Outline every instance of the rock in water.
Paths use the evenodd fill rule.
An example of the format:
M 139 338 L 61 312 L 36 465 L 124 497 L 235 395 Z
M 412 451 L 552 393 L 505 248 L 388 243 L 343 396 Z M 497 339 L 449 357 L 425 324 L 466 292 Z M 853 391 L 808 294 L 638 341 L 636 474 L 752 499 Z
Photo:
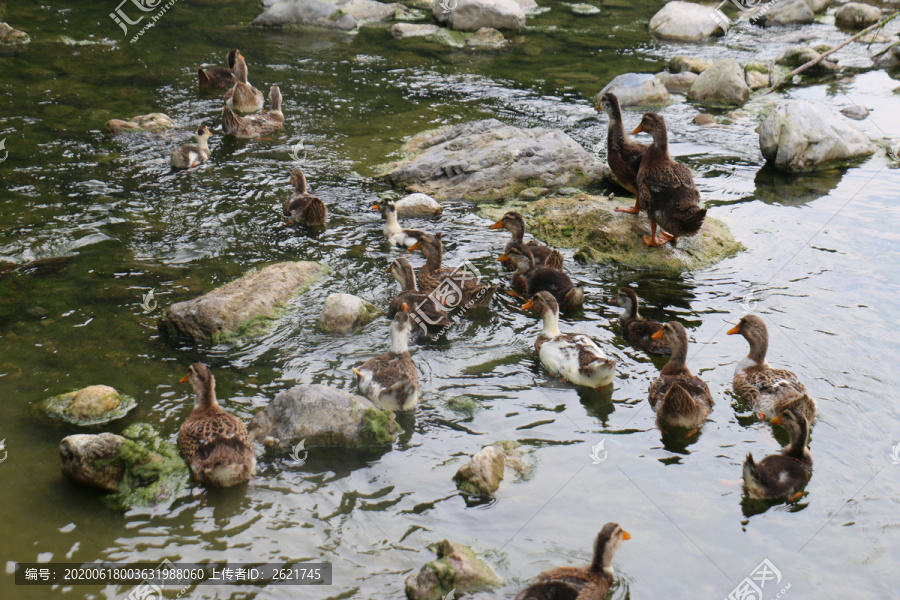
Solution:
M 670 97 L 664 84 L 652 74 L 625 73 L 617 76 L 599 92 L 596 98 L 597 104 L 605 92 L 611 92 L 615 94 L 621 106 L 658 106 L 670 104 Z
M 0 45 L 7 45 L 11 46 L 28 44 L 30 41 L 30 37 L 23 31 L 15 29 L 4 22 L 0 22 Z
M 806 0 L 780 0 L 777 2 L 767 3 L 751 17 L 751 21 L 767 27 L 795 24 L 808 24 L 814 21 L 815 15 L 810 3 Z
M 282 26 L 314 27 L 319 28 L 345 30 L 351 30 L 357 28 L 357 22 L 350 14 L 346 14 L 334 3 L 317 0 L 282 0 L 272 4 L 253 20 L 252 25 L 265 27 Z
M 79 390 L 52 397 L 38 404 L 37 408 L 39 412 L 49 417 L 73 424 L 82 426 L 104 424 L 124 416 L 137 405 L 135 398 L 120 393 L 112 387 L 104 385 L 93 385 Z
M 786 171 L 799 172 L 826 168 L 871 155 L 876 151 L 876 147 L 866 134 L 853 124 L 827 109 L 803 100 L 793 100 L 780 106 L 763 123 L 759 130 L 761 153 L 775 167 Z
M 305 447 L 326 446 L 358 447 L 363 446 L 389 446 L 395 441 L 400 429 L 392 412 L 380 409 L 366 398 L 323 385 L 308 385 L 304 384 L 285 390 L 251 419 L 247 429 L 252 439 L 270 448 L 289 449 L 305 439 Z
M 856 2 L 850 2 L 839 7 L 834 13 L 835 23 L 838 27 L 855 31 L 863 29 L 878 22 L 881 18 L 882 14 L 881 10 L 877 7 L 862 3 Z
M 792 46 L 785 49 L 776 60 L 776 64 L 788 67 L 798 67 L 818 58 L 822 55 L 812 48 L 801 46 Z M 815 65 L 807 69 L 803 74 L 814 75 L 822 75 L 838 71 L 840 67 L 836 63 L 827 58 L 820 61 Z
M 456 595 L 467 594 L 495 589 L 503 584 L 502 580 L 487 563 L 478 558 L 470 548 L 446 539 L 429 547 L 439 557 L 422 567 L 419 573 L 410 574 L 406 581 L 406 593 L 409 600 L 441 600 L 455 590 Z
M 863 120 L 867 118 L 869 114 L 869 110 L 865 107 L 854 105 L 842 108 L 840 112 L 849 118 L 856 120 Z
M 354 295 L 341 293 L 328 295 L 318 322 L 320 329 L 329 333 L 347 334 L 372 321 L 384 312 L 372 304 Z
M 462 466 L 452 478 L 461 491 L 476 496 L 491 496 L 499 487 L 504 476 L 505 466 L 505 457 L 503 452 L 500 448 L 493 446 L 488 446 L 476 453 L 471 460 Z
M 711 66 L 713 62 L 693 57 L 682 55 L 676 55 L 670 59 L 668 66 L 668 70 L 672 73 L 690 72 L 698 74 L 698 75 Z
M 725 14 L 713 7 L 694 3 L 675 0 L 666 3 L 651 19 L 649 23 L 650 32 L 658 38 L 685 41 L 698 41 L 714 35 L 723 35 L 730 21 Z
M 605 166 L 566 134 L 558 130 L 543 128 L 523 129 L 503 124 L 493 118 L 421 133 L 404 144 L 404 151 L 410 158 L 383 166 L 381 175 L 394 184 L 410 191 L 426 193 L 440 200 L 457 199 L 488 201 L 514 196 L 524 189 L 537 186 L 553 189 L 569 186 L 579 187 L 602 180 Z
M 274 316 L 276 309 L 292 296 L 307 290 L 312 284 L 327 273 L 328 269 L 317 263 L 299 261 L 274 264 L 246 275 L 198 298 L 173 304 L 167 308 L 160 324 L 162 331 L 171 335 L 185 335 L 197 340 L 204 340 L 218 343 L 236 337 L 254 335 L 264 330 Z
M 442 214 L 443 210 L 443 206 L 430 196 L 423 193 L 414 193 L 395 201 L 395 205 L 399 217 L 433 217 Z
M 738 106 L 746 102 L 750 94 L 750 89 L 746 82 L 744 70 L 736 60 L 728 59 L 715 62 L 711 67 L 703 71 L 691 87 L 688 98 L 694 101 L 706 104 L 717 105 Z
M 122 436 L 110 433 L 70 435 L 62 440 L 59 447 L 63 473 L 78 483 L 108 492 L 103 501 L 110 507 L 121 510 L 143 507 L 154 507 L 172 500 L 178 491 L 186 485 L 189 479 L 189 469 L 173 444 L 161 439 L 158 433 L 149 424 L 142 423 L 132 425 L 124 431 Z
M 453 29 L 461 31 L 476 31 L 484 27 L 500 30 L 508 30 L 517 31 L 525 28 L 525 14 L 519 3 L 514 0 L 457 0 L 455 8 L 452 1 L 435 1 L 432 10 L 435 20 L 440 24 L 444 24 Z
M 662 82 L 668 92 L 688 92 L 699 76 L 695 73 L 687 71 L 678 73 L 662 72 L 658 73 L 654 76 Z

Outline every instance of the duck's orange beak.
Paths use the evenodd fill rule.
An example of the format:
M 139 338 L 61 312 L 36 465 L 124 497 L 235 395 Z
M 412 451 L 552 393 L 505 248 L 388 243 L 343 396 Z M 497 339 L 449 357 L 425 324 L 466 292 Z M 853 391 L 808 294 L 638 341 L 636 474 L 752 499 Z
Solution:
M 727 331 L 728 336 L 729 335 L 738 334 L 740 333 L 740 324 L 736 325 L 732 328 Z
M 380 208 L 380 203 L 376 203 L 370 208 L 373 210 L 379 210 Z
M 624 530 L 622 530 L 623 536 L 623 540 L 628 540 L 632 537 L 630 533 Z
M 520 308 L 523 310 L 528 310 L 533 308 L 533 300 L 530 300 Z
M 409 312 L 409 307 L 407 303 L 402 303 L 401 306 L 401 311 L 404 312 Z
M 352 368 L 352 371 L 357 377 L 362 378 L 362 373 L 357 369 L 356 368 Z
M 652 339 L 661 340 L 663 339 L 663 329 L 660 329 L 651 336 Z
M 507 262 L 510 260 L 508 256 L 509 255 L 505 253 L 499 257 L 498 258 L 497 260 L 500 262 Z
M 412 251 L 413 250 L 419 250 L 419 244 L 418 239 L 413 245 L 408 248 L 408 250 Z
M 602 107 L 600 103 L 599 103 L 595 106 L 595 110 L 599 112 L 600 111 L 602 110 Z
M 387 273 L 390 274 L 391 272 L 391 268 L 390 266 L 385 269 L 386 274 Z
M 502 219 L 488 227 L 491 229 L 498 229 L 503 228 L 503 226 Z
M 189 380 L 189 374 L 184 375 L 179 381 L 179 383 L 187 383 Z
M 632 134 L 635 134 L 643 132 L 642 125 L 638 125 L 632 132 Z
M 778 425 L 783 425 L 782 416 L 780 415 L 770 420 L 770 423 Z

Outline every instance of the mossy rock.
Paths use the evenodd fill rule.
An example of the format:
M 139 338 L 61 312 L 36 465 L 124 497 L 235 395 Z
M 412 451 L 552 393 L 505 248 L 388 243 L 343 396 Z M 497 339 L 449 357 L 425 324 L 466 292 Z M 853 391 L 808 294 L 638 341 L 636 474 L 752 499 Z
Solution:
M 456 595 L 492 590 L 502 585 L 503 581 L 486 562 L 481 559 L 468 547 L 445 539 L 439 543 L 431 545 L 429 549 L 436 553 L 438 558 L 425 564 L 418 573 L 411 573 L 406 580 L 406 593 L 409 600 L 440 600 L 455 590 Z
M 79 426 L 86 426 L 104 424 L 123 417 L 138 404 L 133 397 L 121 394 L 112 387 L 104 385 L 94 385 L 78 390 L 58 395 L 45 400 L 37 405 L 38 412 L 45 416 Z
M 643 235 L 650 233 L 649 220 L 643 215 L 637 217 L 614 211 L 617 206 L 633 206 L 635 200 L 628 198 L 608 198 L 583 194 L 569 198 L 548 198 L 529 204 L 510 204 L 481 207 L 480 216 L 497 221 L 507 210 L 519 210 L 524 216 L 528 229 L 536 238 L 553 247 L 576 248 L 575 259 L 584 263 L 614 264 L 632 268 L 641 268 L 674 271 L 687 271 L 707 268 L 745 248 L 734 239 L 725 223 L 707 216 L 702 228 L 695 236 L 683 237 L 674 245 L 670 244 L 657 248 L 647 248 L 643 241 Z

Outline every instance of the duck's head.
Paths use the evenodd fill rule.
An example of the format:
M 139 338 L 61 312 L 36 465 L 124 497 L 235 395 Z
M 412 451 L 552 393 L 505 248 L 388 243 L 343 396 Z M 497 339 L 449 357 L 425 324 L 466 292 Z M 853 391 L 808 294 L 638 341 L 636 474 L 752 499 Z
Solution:
M 204 364 L 199 362 L 191 365 L 186 375 L 180 379 L 180 383 L 191 383 L 196 396 L 195 406 L 210 403 L 215 403 L 214 390 L 215 384 L 215 380 L 208 367 Z
M 631 313 L 637 309 L 638 305 L 638 299 L 634 290 L 628 287 L 622 287 L 617 290 L 616 295 L 609 299 L 609 304 L 624 308 L 626 313 Z
M 246 83 L 248 76 L 248 69 L 245 60 L 240 51 L 235 51 L 234 64 L 232 69 L 238 80 Z
M 767 346 L 768 340 L 768 334 L 766 325 L 762 318 L 753 314 L 747 314 L 741 318 L 737 325 L 727 331 L 727 335 L 741 334 L 748 342 L 752 347 Z
M 396 215 L 397 211 L 395 202 L 389 199 L 385 199 L 378 202 L 371 207 L 371 209 L 381 211 L 382 216 L 386 217 L 390 212 Z
M 653 339 L 664 340 L 673 350 L 674 356 L 676 349 L 682 349 L 686 348 L 688 339 L 686 330 L 682 324 L 676 321 L 666 322 L 663 327 L 651 336 Z
M 808 420 L 800 409 L 796 407 L 788 407 L 780 415 L 770 420 L 771 424 L 782 425 L 789 431 L 791 438 L 791 444 L 798 443 L 805 445 L 808 434 Z
M 391 349 L 393 352 L 400 353 L 408 351 L 408 342 L 413 323 L 409 305 L 406 303 L 402 303 L 401 308 L 395 315 L 390 327 Z
M 616 96 L 611 92 L 607 92 L 601 95 L 599 102 L 594 110 L 606 112 L 611 117 L 619 112 L 619 102 Z
M 492 229 L 505 229 L 516 235 L 520 233 L 524 233 L 525 225 L 524 219 L 521 213 L 514 211 L 509 211 L 499 220 L 489 227 Z
M 298 191 L 305 192 L 306 184 L 306 180 L 305 175 L 301 168 L 296 168 L 292 170 L 290 178 L 290 184 Z
M 412 250 L 421 250 L 426 256 L 437 251 L 442 251 L 441 233 L 435 234 L 427 234 L 427 233 L 419 236 L 416 242 L 407 249 Z
M 279 86 L 273 84 L 270 88 L 268 99 L 269 98 L 270 107 L 269 112 L 281 112 L 282 97 Z
M 196 131 L 195 135 L 199 141 L 207 140 L 213 135 L 208 126 L 204 125 L 200 125 Z
M 543 317 L 548 314 L 554 314 L 558 315 L 559 307 L 557 302 L 553 295 L 546 291 L 541 291 L 520 308 L 523 310 L 533 310 Z
M 665 135 L 667 131 L 665 121 L 663 117 L 657 113 L 650 112 L 643 115 L 640 125 L 631 133 L 634 134 L 642 132 L 648 133 L 655 139 Z
M 387 270 L 404 289 L 415 289 L 415 278 L 412 266 L 410 264 L 405 257 L 401 257 L 394 260 L 390 265 Z
M 630 539 L 631 535 L 626 531 L 617 523 L 610 522 L 605 525 L 598 534 L 595 540 L 592 567 L 593 572 L 601 572 L 610 578 L 614 578 L 614 572 L 612 566 L 612 559 L 623 541 Z

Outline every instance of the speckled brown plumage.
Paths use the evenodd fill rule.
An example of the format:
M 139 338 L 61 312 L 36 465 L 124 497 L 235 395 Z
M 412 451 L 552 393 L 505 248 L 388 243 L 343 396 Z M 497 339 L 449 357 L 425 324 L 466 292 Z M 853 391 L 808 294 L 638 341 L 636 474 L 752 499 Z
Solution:
M 230 103 L 233 110 L 245 113 L 251 113 L 256 112 L 262 109 L 264 104 L 264 97 L 261 91 L 250 84 L 248 80 L 248 71 L 245 59 L 238 50 L 235 54 L 235 60 L 232 68 L 234 72 L 236 80 L 233 86 L 226 91 L 225 98 L 226 105 Z
M 198 141 L 198 145 L 185 145 L 170 151 L 171 167 L 178 169 L 185 169 L 194 167 L 208 160 L 211 154 L 208 144 L 208 140 L 212 135 L 207 126 L 203 125 L 198 128 L 195 134 Z
M 232 47 L 227 56 L 228 68 L 218 67 L 214 67 L 207 70 L 198 67 L 198 85 L 202 88 L 216 87 L 221 88 L 232 84 L 236 81 L 236 76 L 233 70 L 238 50 Z
M 391 325 L 391 350 L 378 357 L 370 359 L 353 372 L 358 376 L 358 385 L 361 392 L 380 408 L 391 410 L 413 410 L 418 403 L 418 392 L 419 388 L 418 373 L 409 353 L 407 344 L 412 325 L 408 307 L 404 306 L 406 310 L 402 310 L 395 315 Z
M 617 305 L 625 309 L 619 318 L 623 338 L 634 348 L 646 351 L 661 356 L 671 355 L 671 349 L 664 340 L 651 338 L 654 334 L 663 328 L 662 323 L 644 318 L 639 313 L 639 300 L 633 289 L 622 286 L 614 297 L 609 300 L 610 304 Z
M 455 292 L 447 295 L 447 305 L 450 309 L 459 307 L 478 308 L 488 306 L 498 286 L 489 286 L 479 283 L 475 275 L 469 271 L 462 269 L 448 269 L 442 268 L 442 243 L 439 236 L 428 234 L 422 234 L 414 245 L 410 247 L 411 250 L 420 249 L 426 258 L 426 263 L 420 270 L 418 276 L 418 286 L 421 292 L 429 293 L 441 286 L 443 281 L 447 279 L 446 288 L 453 290 L 461 290 L 462 298 Z
M 531 252 L 535 265 L 543 265 L 559 269 L 563 268 L 564 257 L 561 253 L 542 244 L 535 240 L 524 242 L 525 225 L 524 218 L 521 213 L 514 211 L 509 211 L 498 221 L 492 225 L 490 229 L 498 229 L 503 228 L 511 233 L 511 239 L 506 245 L 504 252 L 505 255 L 513 245 L 525 245 Z M 514 267 L 509 263 L 505 263 L 507 270 L 513 271 Z
M 404 303 L 408 305 L 410 314 L 414 325 L 414 330 L 424 333 L 429 336 L 434 336 L 444 332 L 451 322 L 444 306 L 427 294 L 418 291 L 415 276 L 413 269 L 407 260 L 401 257 L 395 260 L 388 269 L 401 286 L 401 291 L 391 302 L 388 309 L 388 316 L 392 318 L 401 310 Z
M 318 197 L 308 193 L 307 181 L 302 169 L 297 168 L 292 171 L 290 182 L 296 189 L 290 198 L 283 203 L 283 214 L 293 222 L 311 226 L 322 226 L 326 223 L 328 216 L 327 208 L 322 200 Z
M 638 195 L 637 176 L 643 156 L 648 147 L 632 140 L 626 133 L 623 122 L 619 101 L 613 93 L 607 92 L 601 98 L 597 108 L 605 111 L 609 118 L 607 130 L 607 161 L 613 173 L 624 188 L 634 194 Z
M 694 428 L 702 424 L 713 405 L 714 401 L 707 385 L 703 380 L 691 373 L 686 364 L 688 342 L 686 330 L 680 323 L 673 321 L 665 324 L 660 332 L 654 335 L 661 335 L 672 349 L 672 355 L 668 363 L 664 366 L 656 380 L 651 385 L 649 391 L 649 403 L 656 412 L 659 420 L 679 427 Z
M 230 101 L 226 100 L 222 113 L 224 134 L 242 138 L 254 138 L 281 130 L 284 123 L 284 116 L 281 110 L 282 97 L 278 86 L 271 86 L 269 95 L 270 103 L 270 108 L 267 112 L 242 117 L 234 112 Z
M 798 408 L 789 408 L 779 417 L 772 422 L 783 424 L 791 434 L 791 440 L 788 446 L 783 449 L 781 453 L 767 456 L 758 463 L 753 459 L 752 453 L 748 453 L 743 468 L 744 489 L 751 498 L 771 498 L 792 497 L 800 492 L 811 479 L 813 460 L 807 447 L 810 432 L 808 420 Z
M 513 242 L 505 254 L 509 261 L 514 264 L 516 269 L 511 278 L 512 288 L 528 299 L 541 291 L 547 291 L 556 299 L 561 309 L 566 310 L 572 310 L 582 307 L 584 302 L 584 289 L 582 285 L 575 285 L 565 272 L 557 268 L 536 264 L 529 246 Z

